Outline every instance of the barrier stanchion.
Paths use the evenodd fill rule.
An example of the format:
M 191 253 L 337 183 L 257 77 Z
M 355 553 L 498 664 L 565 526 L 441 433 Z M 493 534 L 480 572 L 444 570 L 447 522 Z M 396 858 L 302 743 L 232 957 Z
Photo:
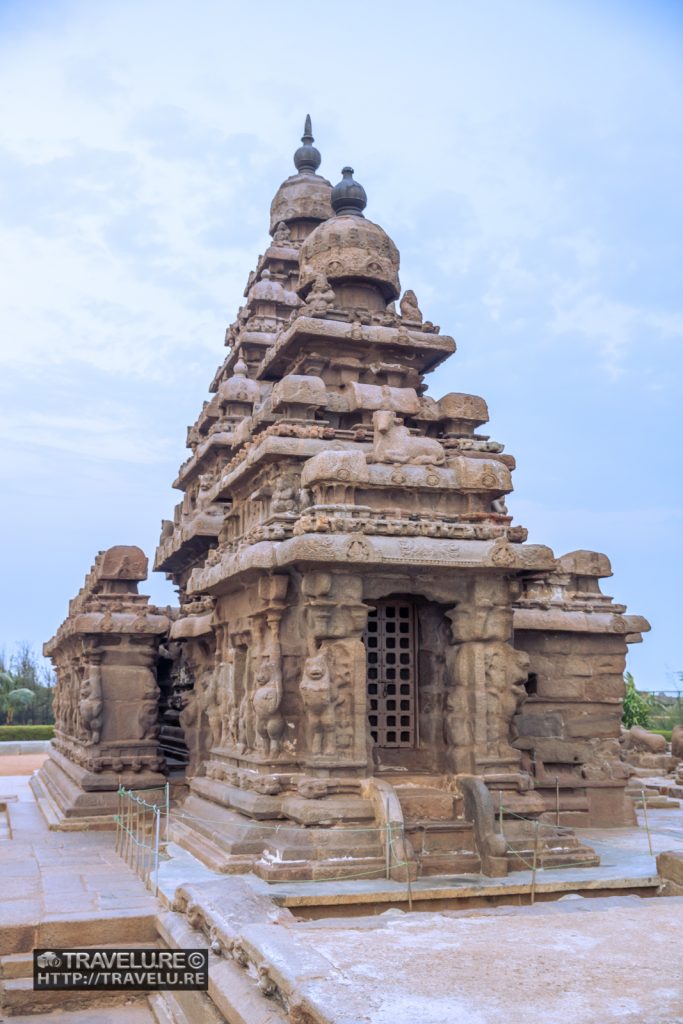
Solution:
M 407 888 L 408 904 L 409 912 L 412 912 L 412 886 L 410 874 L 410 870 L 411 866 L 408 857 L 407 846 L 405 832 L 405 826 L 403 822 L 401 826 L 403 848 L 405 859 Z
M 385 802 L 386 839 L 385 852 L 385 868 L 386 880 L 390 879 L 391 871 L 391 829 L 389 813 L 389 801 L 386 797 Z
M 653 850 L 650 830 L 647 809 L 647 799 L 644 786 L 643 784 L 641 790 L 642 796 L 642 800 L 644 820 L 648 841 L 648 845 L 650 856 L 653 856 Z
M 531 907 L 536 901 L 536 876 L 539 860 L 539 821 L 533 822 L 533 860 L 531 864 Z
M 160 812 L 158 808 L 156 808 L 155 819 L 155 831 L 154 854 L 154 895 L 157 896 L 158 892 L 159 860 L 159 848 L 160 826 Z

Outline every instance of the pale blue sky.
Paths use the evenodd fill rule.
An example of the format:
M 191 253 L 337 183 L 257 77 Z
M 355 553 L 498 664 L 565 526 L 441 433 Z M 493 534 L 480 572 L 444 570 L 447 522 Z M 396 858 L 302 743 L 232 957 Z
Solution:
M 630 667 L 641 686 L 668 688 L 683 665 L 681 634 L 681 413 L 683 218 L 683 14 L 676 3 L 378 2 L 359 6 L 261 2 L 0 2 L 0 417 L 2 488 L 0 648 L 26 640 L 36 647 L 56 629 L 98 550 L 116 543 L 139 543 L 152 559 L 161 523 L 179 497 L 169 487 L 184 456 L 185 426 L 194 420 L 223 351 L 224 328 L 234 317 L 249 270 L 267 244 L 268 206 L 291 163 L 306 112 L 311 113 L 324 174 L 334 181 L 349 162 L 369 195 L 367 215 L 384 226 L 402 251 L 402 285 L 415 289 L 426 316 L 456 338 L 459 352 L 431 379 L 430 392 L 467 391 L 485 396 L 491 413 L 490 434 L 519 459 L 509 508 L 534 541 L 551 545 L 558 555 L 578 547 L 606 551 L 616 573 L 604 589 L 652 621 L 653 631 L 630 655 Z M 173 600 L 169 584 L 155 576 L 148 590 L 161 604 Z

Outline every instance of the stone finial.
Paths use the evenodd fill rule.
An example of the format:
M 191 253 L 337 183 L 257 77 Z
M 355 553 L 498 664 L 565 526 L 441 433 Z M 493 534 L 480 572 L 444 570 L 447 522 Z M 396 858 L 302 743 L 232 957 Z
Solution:
M 346 215 L 351 215 L 363 217 L 363 211 L 367 204 L 367 196 L 363 187 L 353 179 L 354 170 L 349 165 L 342 169 L 342 180 L 332 189 L 331 198 L 332 207 L 337 216 Z
M 315 173 L 320 165 L 321 161 L 321 156 L 319 151 L 312 144 L 314 140 L 312 133 L 311 116 L 307 114 L 305 120 L 304 133 L 301 138 L 303 145 L 294 153 L 294 162 L 299 174 L 306 173 Z

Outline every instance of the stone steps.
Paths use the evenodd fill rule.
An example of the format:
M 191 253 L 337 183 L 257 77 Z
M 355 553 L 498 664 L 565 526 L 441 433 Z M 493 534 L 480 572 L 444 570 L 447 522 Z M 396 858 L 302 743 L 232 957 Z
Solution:
M 260 850 L 249 853 L 234 854 L 224 843 L 220 843 L 215 839 L 201 831 L 196 825 L 190 826 L 184 823 L 172 820 L 170 828 L 171 839 L 179 845 L 191 853 L 212 870 L 221 873 L 240 873 L 250 871 L 259 855 Z
M 147 993 L 88 990 L 33 990 L 33 950 L 19 953 L 6 954 L 0 957 L 0 1012 L 8 1016 L 19 1016 L 63 1010 L 77 1010 L 87 1007 L 119 1005 L 125 1002 L 130 1005 L 145 1004 Z M 148 930 L 150 937 L 147 941 L 132 942 L 128 939 L 88 946 L 77 940 L 52 942 L 56 948 L 95 948 L 100 949 L 124 947 L 129 948 L 148 948 L 159 946 L 155 928 Z
M 316 881 L 333 880 L 341 880 L 351 878 L 383 878 L 386 867 L 385 855 L 372 857 L 349 857 L 314 861 L 277 860 L 271 861 L 257 861 L 253 868 L 254 874 L 263 879 L 272 882 L 298 880 L 312 880 Z
M 541 838 L 537 852 L 537 867 L 541 868 L 587 866 L 598 866 L 600 859 L 593 849 L 583 845 L 573 836 Z M 528 836 L 526 840 L 508 841 L 508 870 L 530 870 L 533 863 L 534 851 L 533 841 Z
M 209 950 L 209 984 L 208 995 L 201 1004 L 188 999 L 178 1000 L 177 996 L 204 995 L 199 993 L 158 993 L 162 998 L 149 1002 L 159 1024 L 225 1024 L 283 1024 L 287 1024 L 291 1019 L 278 1004 L 264 995 L 253 978 L 231 958 L 216 955 Z M 170 911 L 159 916 L 157 923 L 159 937 L 165 948 L 207 948 L 208 943 L 203 933 L 192 928 L 185 917 L 175 912 Z M 202 1012 L 196 1013 L 192 1012 L 199 1004 Z
M 444 852 L 418 855 L 419 876 L 437 876 L 455 874 L 479 874 L 481 870 L 481 859 L 477 853 L 457 852 Z
M 437 821 L 453 821 L 455 817 L 455 796 L 448 791 L 424 785 L 415 785 L 395 784 L 394 789 L 401 805 L 406 823 L 410 820 Z
M 33 978 L 21 978 L 7 979 L 2 986 L 0 1012 L 13 1018 L 31 1014 L 48 1013 L 58 1010 L 74 1010 L 88 1007 L 120 1005 L 125 1001 L 130 1005 L 145 1005 L 147 1000 L 147 994 L 143 992 L 97 991 L 90 992 L 86 990 L 33 990 Z
M 156 937 L 155 918 L 152 913 L 141 913 L 137 910 L 97 910 L 97 916 L 79 915 L 55 917 L 34 923 L 6 924 L 0 931 L 0 957 L 10 954 L 30 953 L 34 948 L 78 948 L 103 944 L 126 946 L 132 942 L 154 942 Z
M 226 1024 L 225 1018 L 220 1014 L 206 993 L 195 992 L 166 991 L 152 994 L 148 998 L 148 1003 L 156 1024 Z
M 457 802 L 454 794 L 445 789 L 423 784 L 397 782 L 394 787 L 404 815 L 405 834 L 413 849 L 418 869 L 418 876 L 431 876 L 453 874 L 478 874 L 481 869 L 481 860 L 475 844 L 474 831 L 471 823 L 457 817 Z

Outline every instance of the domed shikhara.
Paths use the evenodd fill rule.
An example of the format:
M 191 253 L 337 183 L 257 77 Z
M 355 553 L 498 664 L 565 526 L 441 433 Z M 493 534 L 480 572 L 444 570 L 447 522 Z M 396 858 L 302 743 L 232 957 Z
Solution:
M 341 305 L 380 308 L 399 297 L 400 287 L 398 275 L 400 259 L 397 247 L 381 227 L 365 218 L 363 213 L 367 200 L 364 188 L 353 180 L 353 168 L 344 167 L 342 180 L 332 191 L 331 199 L 335 216 L 319 225 L 302 243 L 300 257 L 299 294 L 304 298 L 321 274 L 331 284 Z
M 332 209 L 330 201 L 331 183 L 316 173 L 321 159 L 319 151 L 312 145 L 313 139 L 310 116 L 307 114 L 301 147 L 294 153 L 294 162 L 298 172 L 286 179 L 275 194 L 270 209 L 270 235 L 274 235 L 279 223 L 283 222 L 290 228 L 292 241 L 298 241 L 305 237 L 319 223 L 332 216 Z

